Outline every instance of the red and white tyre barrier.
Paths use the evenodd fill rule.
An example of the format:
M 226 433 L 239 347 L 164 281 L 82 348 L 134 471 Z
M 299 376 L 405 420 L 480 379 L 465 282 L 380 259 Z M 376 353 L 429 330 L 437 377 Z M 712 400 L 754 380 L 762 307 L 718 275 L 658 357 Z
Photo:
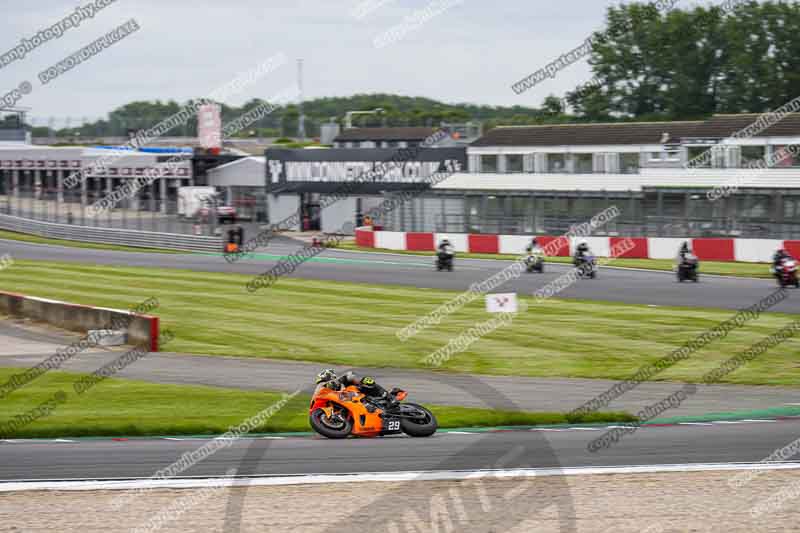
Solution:
M 800 257 L 800 240 L 701 238 L 631 238 L 635 246 L 620 257 L 629 258 L 654 259 L 674 259 L 682 243 L 687 240 L 700 260 L 728 262 L 771 262 L 774 252 L 783 246 L 795 257 Z M 433 252 L 444 234 L 426 233 L 374 231 L 368 227 L 356 229 L 356 242 L 358 246 L 392 250 Z M 457 252 L 497 254 L 522 254 L 533 236 L 506 235 L 451 234 L 446 234 Z M 584 237 L 586 241 L 598 257 L 607 257 L 611 249 L 627 237 Z M 555 255 L 560 256 L 570 256 L 579 238 L 572 238 L 569 246 L 563 245 Z M 542 247 L 555 240 L 558 236 L 536 236 Z

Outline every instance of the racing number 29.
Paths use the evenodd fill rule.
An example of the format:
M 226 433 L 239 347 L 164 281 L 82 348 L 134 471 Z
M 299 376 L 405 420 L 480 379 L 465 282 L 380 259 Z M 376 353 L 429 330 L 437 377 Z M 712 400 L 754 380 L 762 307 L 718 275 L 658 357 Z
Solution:
M 399 431 L 400 429 L 400 421 L 398 420 L 389 420 L 388 423 L 387 427 L 388 431 Z

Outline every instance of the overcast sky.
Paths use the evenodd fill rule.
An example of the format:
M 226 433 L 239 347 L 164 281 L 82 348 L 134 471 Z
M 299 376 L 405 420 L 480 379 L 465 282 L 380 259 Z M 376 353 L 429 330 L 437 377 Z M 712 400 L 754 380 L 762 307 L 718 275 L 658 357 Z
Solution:
M 34 117 L 101 117 L 118 106 L 134 100 L 174 99 L 180 101 L 202 96 L 277 53 L 284 53 L 291 61 L 226 102 L 235 105 L 254 97 L 267 98 L 295 82 L 297 57 L 305 60 L 305 98 L 380 92 L 429 97 L 451 103 L 468 102 L 481 104 L 538 106 L 549 93 L 560 95 L 591 78 L 585 58 L 521 96 L 512 92 L 510 85 L 583 42 L 590 33 L 603 27 L 606 7 L 617 3 L 600 0 L 238 0 L 119 0 L 90 19 L 0 70 L 0 95 L 29 80 L 34 88 L 18 105 L 30 107 Z M 0 22 L 0 54 L 75 11 L 75 0 L 27 0 L 23 2 L 2 1 L 7 4 Z M 142 29 L 44 86 L 37 79 L 39 73 L 133 17 Z M 453 5 L 408 33 L 398 41 L 376 49 L 374 40 L 389 29 L 402 24 L 418 10 L 431 6 Z M 353 15 L 360 7 L 383 4 L 360 18 Z M 80 0 L 80 6 L 94 1 Z

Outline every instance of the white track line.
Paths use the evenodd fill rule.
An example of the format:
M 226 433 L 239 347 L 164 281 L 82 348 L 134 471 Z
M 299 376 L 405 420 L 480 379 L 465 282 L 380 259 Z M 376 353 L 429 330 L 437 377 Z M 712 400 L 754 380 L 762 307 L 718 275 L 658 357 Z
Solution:
M 580 467 L 494 470 L 437 471 L 399 472 L 348 474 L 317 474 L 286 476 L 237 478 L 193 478 L 116 480 L 28 481 L 19 481 L 0 483 L 0 493 L 9 492 L 58 490 L 67 491 L 158 489 L 182 489 L 216 487 L 223 483 L 228 486 L 272 486 L 369 482 L 448 481 L 488 479 L 528 478 L 562 476 L 665 473 L 677 472 L 764 470 L 791 470 L 800 469 L 800 463 L 699 463 L 695 464 L 627 466 L 611 467 Z

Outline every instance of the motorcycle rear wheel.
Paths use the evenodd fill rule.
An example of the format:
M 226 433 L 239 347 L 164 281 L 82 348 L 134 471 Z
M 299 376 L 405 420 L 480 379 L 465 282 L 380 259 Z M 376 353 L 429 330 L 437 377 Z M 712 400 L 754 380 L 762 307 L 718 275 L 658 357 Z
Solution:
M 426 415 L 420 419 L 400 418 L 401 431 L 412 437 L 428 437 L 434 434 L 438 428 L 438 423 L 433 413 L 424 407 L 417 404 L 409 403 L 405 403 L 402 407 L 412 408 L 416 411 Z
M 348 437 L 351 433 L 353 425 L 352 419 L 346 417 L 343 424 L 332 425 L 332 422 L 329 422 L 323 410 L 318 408 L 311 413 L 309 417 L 309 421 L 312 428 L 321 435 L 331 439 L 342 439 Z

